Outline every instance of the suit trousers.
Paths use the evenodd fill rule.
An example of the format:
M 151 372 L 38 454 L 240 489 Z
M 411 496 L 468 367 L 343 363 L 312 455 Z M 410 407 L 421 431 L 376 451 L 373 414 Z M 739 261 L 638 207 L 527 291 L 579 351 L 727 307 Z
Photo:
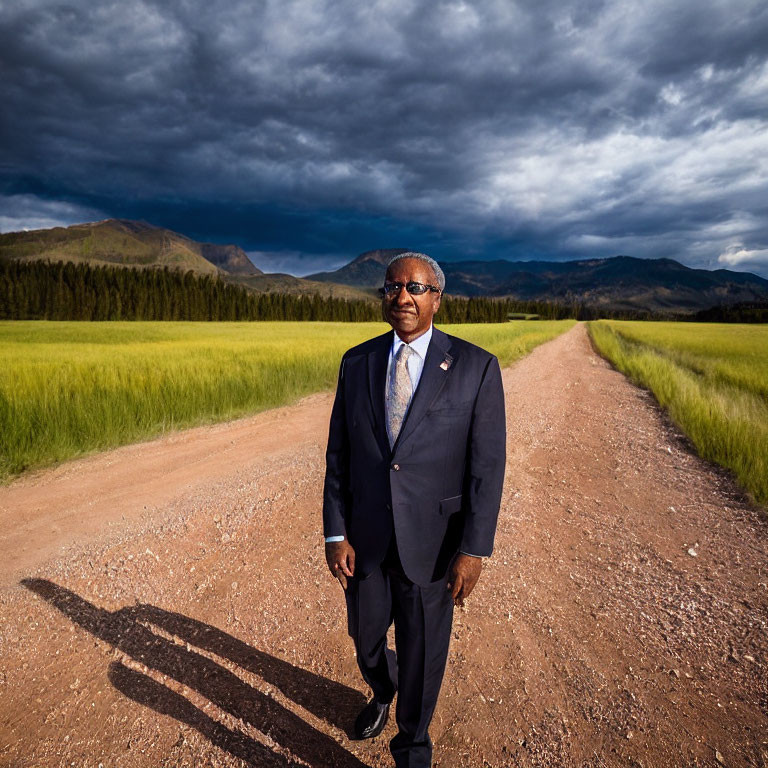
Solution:
M 346 592 L 349 632 L 355 643 L 358 665 L 376 700 L 383 703 L 390 702 L 397 691 L 396 720 L 399 731 L 389 744 L 397 768 L 428 768 L 431 764 L 432 744 L 427 731 L 435 709 L 445 669 L 450 639 L 453 611 L 453 600 L 447 588 L 447 577 L 424 587 L 414 584 L 404 574 L 393 538 L 393 543 L 384 562 L 364 579 L 351 578 Z M 387 631 L 394 621 L 396 653 L 387 647 Z

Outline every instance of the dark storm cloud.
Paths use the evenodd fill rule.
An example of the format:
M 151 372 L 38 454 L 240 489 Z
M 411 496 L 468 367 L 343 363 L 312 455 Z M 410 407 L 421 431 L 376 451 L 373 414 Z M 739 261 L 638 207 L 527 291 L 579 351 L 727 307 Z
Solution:
M 0 93 L 4 107 L 0 123 L 0 193 L 6 195 L 0 225 L 4 230 L 53 221 L 68 223 L 97 215 L 138 217 L 206 239 L 237 242 L 269 263 L 299 271 L 337 262 L 369 248 L 402 246 L 430 250 L 438 257 L 572 258 L 620 253 L 672 257 L 696 266 L 730 266 L 768 272 L 768 9 L 763 2 L 539 2 L 337 2 L 71 2 L 66 5 L 25 0 L 0 7 Z

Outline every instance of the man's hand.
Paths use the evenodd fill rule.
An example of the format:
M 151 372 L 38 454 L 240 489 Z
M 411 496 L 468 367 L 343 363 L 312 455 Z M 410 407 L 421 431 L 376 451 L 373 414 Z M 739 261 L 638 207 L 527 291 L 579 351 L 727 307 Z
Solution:
M 346 539 L 345 540 L 336 542 L 329 542 L 325 544 L 325 552 L 327 564 L 332 575 L 338 579 L 345 591 L 347 587 L 347 578 L 353 577 L 355 564 L 355 551 Z
M 459 553 L 452 564 L 447 587 L 451 592 L 455 605 L 463 608 L 465 599 L 469 597 L 479 578 L 482 568 L 482 558 Z

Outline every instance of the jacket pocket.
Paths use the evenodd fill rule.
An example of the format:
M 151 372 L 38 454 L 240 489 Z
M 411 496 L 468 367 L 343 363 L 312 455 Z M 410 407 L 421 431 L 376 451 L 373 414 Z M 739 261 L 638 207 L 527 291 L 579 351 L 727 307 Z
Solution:
M 462 506 L 462 495 L 455 496 L 440 500 L 440 515 L 447 516 L 460 511 Z

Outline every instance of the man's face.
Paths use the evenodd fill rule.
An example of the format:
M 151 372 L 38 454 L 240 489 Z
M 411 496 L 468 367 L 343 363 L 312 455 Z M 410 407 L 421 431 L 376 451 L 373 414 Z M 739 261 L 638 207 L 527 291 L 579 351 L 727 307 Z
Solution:
M 432 320 L 440 305 L 441 294 L 430 291 L 420 295 L 411 295 L 404 287 L 398 292 L 383 296 L 383 312 L 385 318 L 404 342 L 409 343 L 420 336 L 429 329 Z M 386 282 L 397 282 L 404 285 L 411 281 L 437 286 L 437 280 L 431 267 L 423 260 L 408 258 L 399 260 L 388 268 L 386 278 Z

